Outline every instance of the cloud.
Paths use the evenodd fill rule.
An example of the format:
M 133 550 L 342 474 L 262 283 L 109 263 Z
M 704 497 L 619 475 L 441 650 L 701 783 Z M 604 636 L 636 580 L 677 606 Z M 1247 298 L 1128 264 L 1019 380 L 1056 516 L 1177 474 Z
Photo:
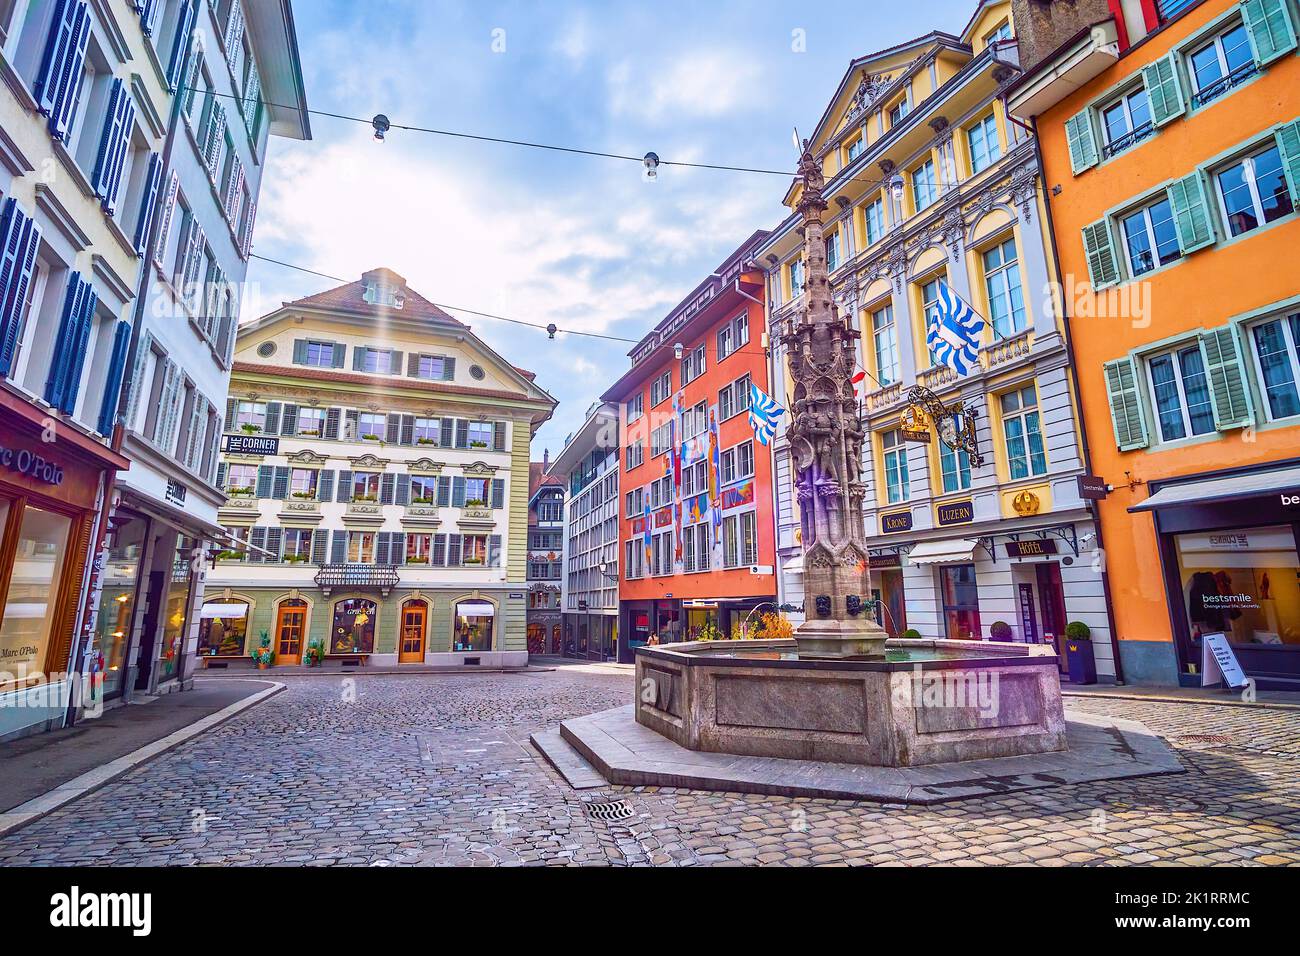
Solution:
M 666 119 L 719 117 L 739 108 L 751 97 L 761 75 L 752 58 L 738 51 L 722 50 L 705 50 L 680 55 L 661 66 L 634 68 L 630 61 L 623 61 L 610 68 L 607 74 L 608 111 L 615 117 L 626 117 L 649 123 L 658 123 Z

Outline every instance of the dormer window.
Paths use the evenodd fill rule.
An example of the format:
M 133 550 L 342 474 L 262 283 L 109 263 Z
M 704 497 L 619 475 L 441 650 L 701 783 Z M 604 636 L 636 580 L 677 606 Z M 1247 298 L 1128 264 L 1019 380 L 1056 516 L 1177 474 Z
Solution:
M 404 307 L 404 292 L 400 287 L 380 281 L 368 281 L 365 286 L 364 298 L 367 303 L 374 305 L 380 305 L 400 309 Z

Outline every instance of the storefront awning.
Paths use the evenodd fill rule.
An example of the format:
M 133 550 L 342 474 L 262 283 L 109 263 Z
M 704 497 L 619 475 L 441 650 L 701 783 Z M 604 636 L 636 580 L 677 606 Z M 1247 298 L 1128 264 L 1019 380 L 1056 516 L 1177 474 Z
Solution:
M 495 607 L 491 603 L 483 602 L 467 601 L 469 602 L 462 602 L 456 605 L 456 612 L 459 617 L 493 617 L 495 614 Z
M 248 605 L 241 602 L 210 602 L 204 604 L 201 609 L 201 619 L 229 618 L 245 618 L 248 614 Z
M 949 563 L 966 563 L 971 561 L 974 549 L 979 543 L 977 539 L 968 539 L 967 538 L 920 542 L 908 553 L 907 560 L 914 565 L 923 565 Z
M 1129 508 L 1129 512 L 1153 511 L 1163 508 L 1205 504 L 1286 493 L 1295 494 L 1300 487 L 1300 466 L 1269 471 L 1225 476 L 1181 483 L 1162 488 L 1144 501 Z

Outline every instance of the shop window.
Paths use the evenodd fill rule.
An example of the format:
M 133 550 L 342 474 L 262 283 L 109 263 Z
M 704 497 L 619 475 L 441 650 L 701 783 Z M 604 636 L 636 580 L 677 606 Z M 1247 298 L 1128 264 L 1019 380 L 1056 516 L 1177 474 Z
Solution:
M 1163 197 L 1158 201 L 1125 216 L 1120 220 L 1131 276 L 1135 277 L 1179 259 L 1182 255 L 1171 205 L 1168 198 Z
M 377 606 L 374 601 L 358 598 L 339 600 L 334 606 L 329 651 L 331 655 L 369 654 L 373 652 Z
M 1035 387 L 1030 385 L 1024 388 L 1004 394 L 999 397 L 1009 473 L 1012 480 L 1043 475 L 1047 470 L 1045 452 Z
M 159 650 L 157 677 L 159 682 L 175 677 L 179 673 L 190 603 L 195 540 L 181 534 L 176 540 L 168 589 L 163 612 L 163 627 Z
M 986 289 L 995 337 L 1006 338 L 1017 334 L 1025 330 L 1027 320 L 1015 241 L 1013 236 L 982 253 Z
M 1153 405 L 1156 415 L 1161 440 L 1166 442 L 1212 432 L 1216 429 L 1210 395 L 1201 352 L 1198 344 L 1148 358 L 1146 362 Z
M 215 600 L 205 602 L 201 609 L 197 653 L 201 656 L 243 656 L 245 649 L 250 608 L 248 602 Z
M 907 500 L 910 496 L 910 487 L 906 445 L 899 430 L 895 429 L 882 433 L 881 442 L 886 490 L 886 502 L 891 504 Z
M 1256 364 L 1270 420 L 1275 420 L 1300 415 L 1300 312 L 1289 316 L 1277 318 L 1254 325 L 1250 330 Z
M 1258 152 L 1234 162 L 1216 172 L 1214 177 L 1221 212 L 1232 236 L 1237 236 L 1292 213 L 1294 208 L 1283 170 L 1280 150 L 1275 144 Z
M 972 563 L 940 567 L 941 595 L 945 625 L 945 634 L 948 639 L 972 640 L 981 638 L 981 630 L 975 567 Z
M 493 632 L 495 608 L 491 603 L 483 601 L 469 601 L 457 603 L 455 613 L 455 632 L 453 636 L 453 652 L 489 651 L 493 650 Z
M 0 686 L 26 673 L 44 674 L 57 611 L 55 604 L 61 584 L 72 521 L 69 517 L 28 505 L 16 516 L 20 523 L 12 573 L 7 592 L 0 604 L 3 614 L 0 624 Z M 0 530 L 4 529 L 12 508 L 11 502 L 0 499 Z
M 125 654 L 135 603 L 135 594 L 143 554 L 147 520 L 118 512 L 110 528 L 107 544 L 108 554 L 102 577 L 103 587 L 90 661 L 92 671 L 100 676 L 102 694 L 106 697 L 120 694 L 125 670 Z M 5 525 L 0 512 L 0 530 Z
M 1294 532 L 1288 525 L 1177 534 L 1174 540 L 1190 633 L 1196 643 L 1203 634 L 1222 633 L 1235 645 L 1300 645 L 1300 568 Z

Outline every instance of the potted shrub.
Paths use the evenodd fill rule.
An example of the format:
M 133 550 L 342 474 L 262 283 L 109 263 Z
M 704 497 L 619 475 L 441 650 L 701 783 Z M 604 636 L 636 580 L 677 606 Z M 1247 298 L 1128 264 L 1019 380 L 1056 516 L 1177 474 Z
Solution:
M 921 634 L 918 630 L 912 628 L 908 628 L 900 636 L 901 639 L 915 640 L 923 638 Z
M 262 670 L 267 669 L 272 663 L 273 655 L 270 636 L 268 630 L 261 630 L 259 644 L 250 654 L 251 660 Z
M 323 660 L 324 656 L 324 649 L 323 645 L 320 641 L 316 640 L 309 643 L 306 648 L 304 654 L 304 661 L 311 667 L 319 666 Z
M 1065 632 L 1065 647 L 1069 677 L 1072 683 L 1081 684 L 1096 684 L 1097 678 L 1094 651 L 1088 625 L 1078 621 L 1068 623 Z
M 1014 635 L 1011 627 L 1007 622 L 999 620 L 994 622 L 990 625 L 990 638 L 995 641 L 1002 641 L 1007 642 L 1013 640 Z

